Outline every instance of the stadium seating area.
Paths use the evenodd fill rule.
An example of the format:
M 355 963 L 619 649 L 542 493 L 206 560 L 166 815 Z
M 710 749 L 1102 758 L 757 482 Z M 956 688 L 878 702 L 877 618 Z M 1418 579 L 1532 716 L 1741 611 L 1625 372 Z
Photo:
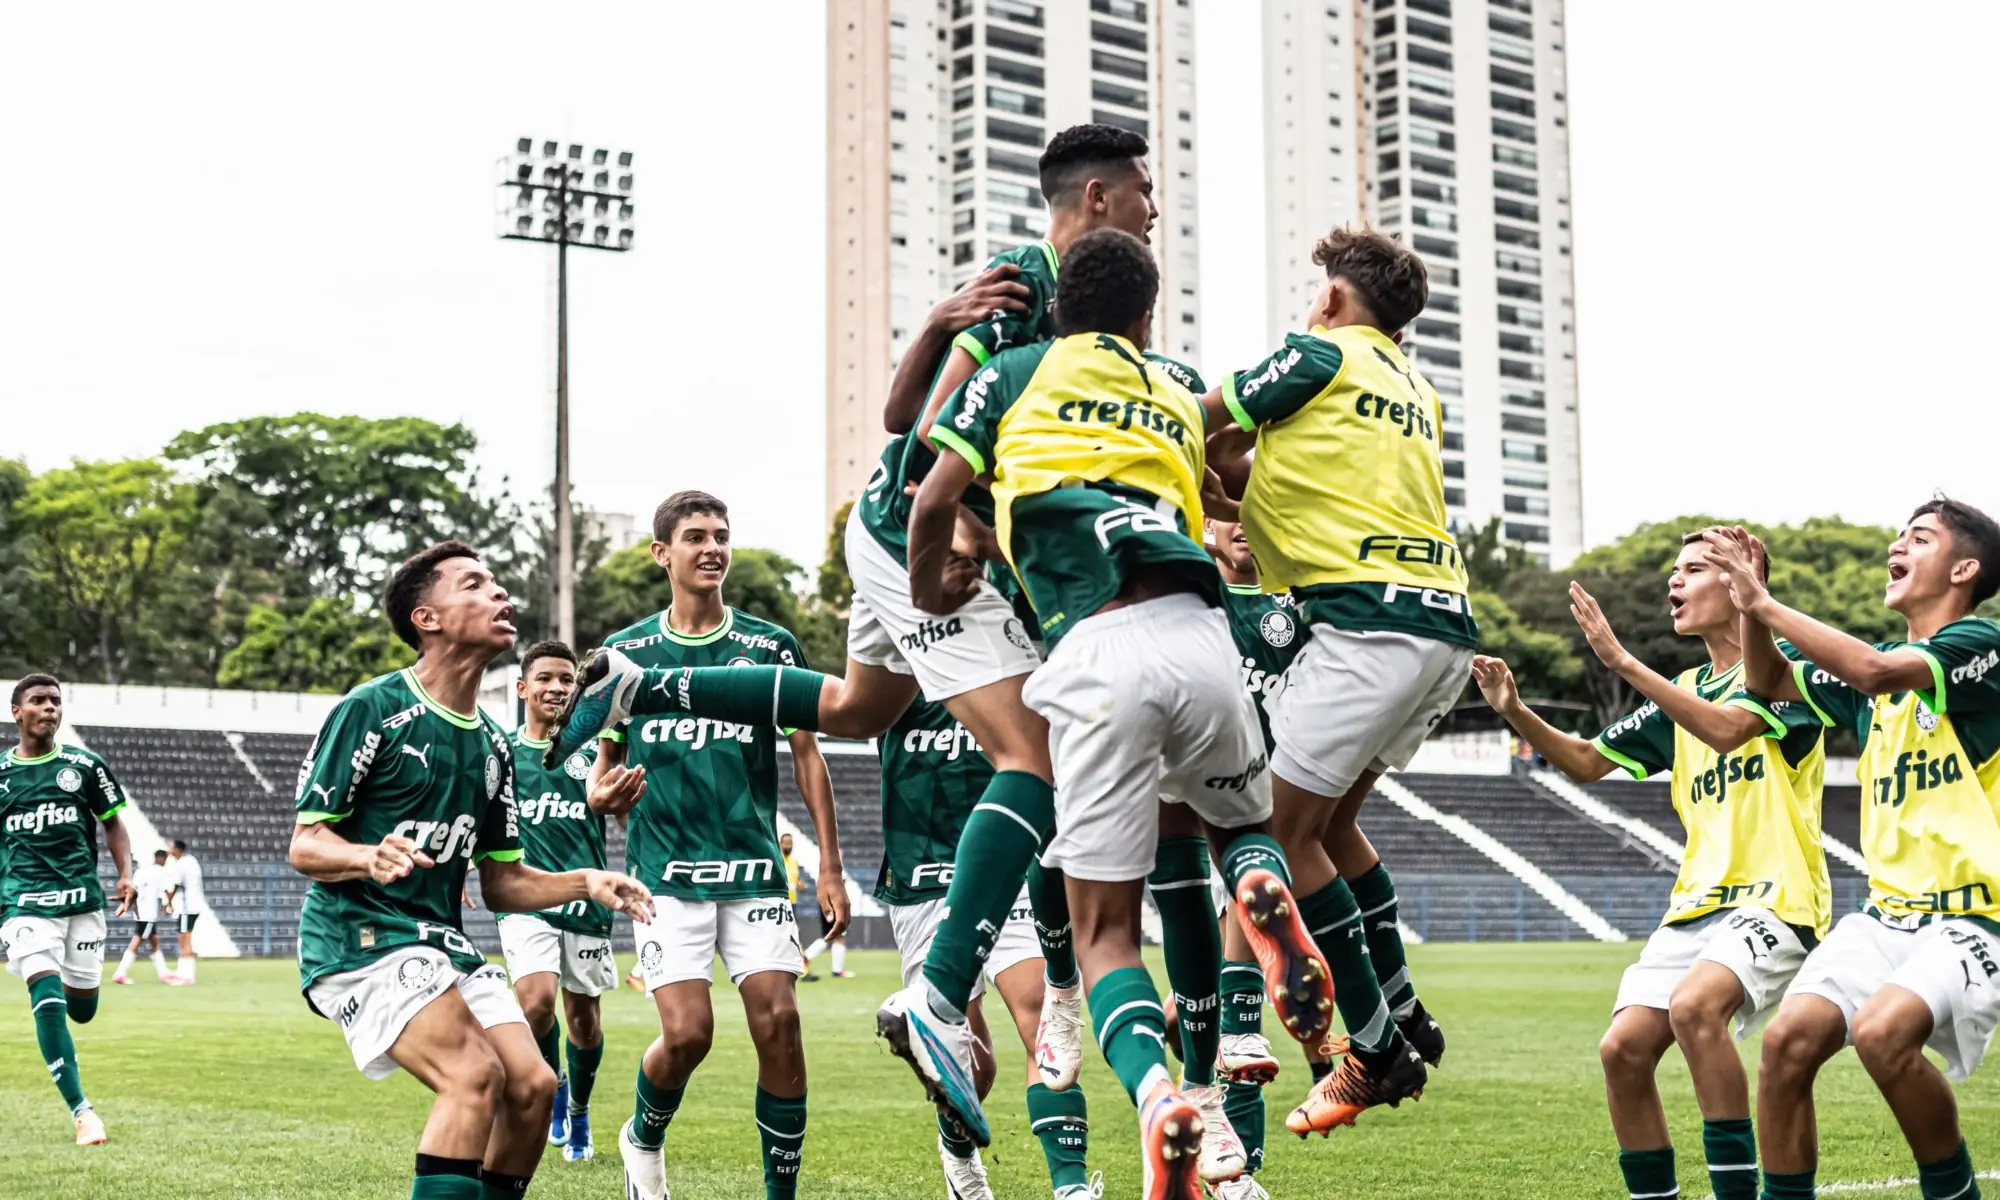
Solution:
M 1658 922 L 1676 866 L 1618 825 L 1598 824 L 1522 775 L 1404 774 L 1397 781 L 1441 816 L 1463 820 L 1545 873 L 1561 893 L 1519 878 L 1449 827 L 1400 807 L 1378 790 L 1364 810 L 1362 825 L 1398 878 L 1403 923 L 1425 940 L 1574 940 L 1593 936 L 1573 915 L 1580 904 L 1629 937 L 1642 937 Z M 302 734 L 85 727 L 79 736 L 109 759 L 139 808 L 161 838 L 185 838 L 205 863 L 211 905 L 244 954 L 294 954 L 296 912 L 306 884 L 285 862 L 295 777 L 313 739 Z M 856 746 L 829 746 L 828 759 L 849 875 L 862 893 L 872 890 L 882 850 L 876 759 Z M 1665 782 L 1605 780 L 1589 788 L 1597 798 L 1679 840 L 1683 834 Z M 1852 847 L 1858 843 L 1859 792 L 1852 784 L 1826 790 L 1825 819 L 1828 834 Z M 1837 912 L 1857 906 L 1866 888 L 1861 874 L 1837 857 L 1830 859 Z M 812 823 L 785 763 L 780 767 L 780 812 L 810 839 Z M 859 916 L 850 941 L 859 946 L 890 945 L 886 918 Z M 483 947 L 498 949 L 492 918 L 482 908 L 467 914 L 467 930 Z M 611 862 L 623 861 L 623 832 L 612 829 Z M 0 746 L 13 743 L 13 726 L 0 721 Z M 818 932 L 807 901 L 804 937 Z

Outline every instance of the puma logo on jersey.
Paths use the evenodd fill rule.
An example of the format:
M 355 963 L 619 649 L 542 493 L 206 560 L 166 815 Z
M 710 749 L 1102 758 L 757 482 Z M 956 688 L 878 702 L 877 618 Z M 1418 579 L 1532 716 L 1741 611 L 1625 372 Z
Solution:
M 4 821 L 4 831 L 10 834 L 36 834 L 55 825 L 81 824 L 81 811 L 77 805 L 45 801 L 34 808 L 9 814 Z
M 405 744 L 400 747 L 402 753 L 418 758 L 427 771 L 430 767 L 428 756 L 432 744 L 427 742 L 421 751 L 410 745 Z
M 332 789 L 326 785 L 312 784 L 310 788 L 310 795 L 324 800 L 330 806 L 333 801 Z
M 11 779 L 0 779 L 0 795 L 11 794 Z
M 1873 780 L 1875 803 L 1901 807 L 1912 790 L 1923 791 L 1959 782 L 1965 777 L 1957 752 L 1951 752 L 1941 757 L 1931 757 L 1928 751 L 1919 749 L 1913 753 L 1906 751 L 1897 756 L 1892 773 Z
M 709 718 L 666 718 L 646 721 L 640 726 L 640 740 L 648 744 L 671 743 L 685 743 L 692 751 L 699 751 L 713 742 L 733 741 L 747 746 L 753 742 L 758 727 L 713 720 Z
M 946 620 L 924 620 L 911 632 L 897 636 L 898 644 L 905 649 L 921 652 L 939 643 L 962 634 L 965 629 L 962 618 L 954 616 Z
M 1688 798 L 1691 803 L 1698 803 L 1706 797 L 1720 804 L 1726 802 L 1731 783 L 1763 781 L 1766 777 L 1766 759 L 1763 753 L 1751 755 L 1720 755 L 1714 765 L 1690 780 Z

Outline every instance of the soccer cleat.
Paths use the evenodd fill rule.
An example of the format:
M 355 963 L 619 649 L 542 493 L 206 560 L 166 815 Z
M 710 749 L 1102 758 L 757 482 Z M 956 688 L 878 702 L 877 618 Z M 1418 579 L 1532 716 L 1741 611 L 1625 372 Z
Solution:
M 113 976 L 111 982 L 115 985 L 131 985 L 132 981 L 125 973 L 118 973 Z
M 853 971 L 839 970 L 831 973 L 833 978 L 842 979 L 851 979 L 857 977 Z
M 1218 1056 L 1218 1065 L 1231 1082 L 1242 1083 L 1268 1084 L 1276 1078 L 1280 1070 L 1280 1065 L 1273 1055 L 1268 1039 L 1261 1033 L 1222 1034 Z
M 1217 1186 L 1213 1192 L 1214 1200 L 1270 1200 L 1269 1195 L 1252 1175 L 1243 1175 L 1233 1180 L 1227 1181 Z
M 1396 1021 L 1398 1029 L 1417 1051 L 1426 1064 L 1432 1067 L 1439 1066 L 1445 1050 L 1445 1038 L 1438 1023 L 1419 1001 L 1410 1016 Z
M 592 1138 L 588 1111 L 569 1113 L 568 1139 L 564 1149 L 564 1158 L 568 1161 L 585 1161 L 595 1158 L 594 1142 Z
M 631 1139 L 631 1122 L 629 1118 L 620 1131 L 619 1141 L 625 1176 L 627 1200 L 670 1200 L 670 1194 L 666 1183 L 662 1150 L 648 1150 L 634 1144 Z
M 1184 1087 L 1182 1094 L 1200 1113 L 1203 1125 L 1199 1162 L 1202 1181 L 1212 1184 L 1236 1178 L 1248 1167 L 1247 1151 L 1224 1110 L 1225 1091 L 1220 1085 L 1195 1085 Z
M 601 647 L 588 653 L 579 670 L 579 684 L 567 698 L 543 755 L 543 769 L 551 769 L 598 738 L 601 731 L 630 717 L 631 702 L 645 676 L 644 670 L 618 651 Z
M 548 1144 L 552 1146 L 564 1146 L 568 1143 L 570 1134 L 570 1120 L 568 1110 L 568 1085 L 566 1079 L 558 1074 L 558 1085 L 554 1095 L 551 1110 L 548 1137 Z
M 1040 1081 L 1052 1091 L 1065 1091 L 1076 1085 L 1083 1057 L 1082 1042 L 1084 1023 L 1081 981 L 1066 988 L 1045 984 L 1035 1051 L 1036 1068 Z
M 1102 1200 L 1105 1191 L 1102 1171 L 1093 1172 L 1086 1183 L 1073 1185 L 1058 1190 L 1055 1194 L 1055 1200 Z
M 1396 1108 L 1404 1098 L 1419 1098 L 1428 1076 L 1419 1053 L 1399 1034 L 1386 1052 L 1366 1055 L 1350 1051 L 1335 1070 L 1315 1084 L 1304 1101 L 1286 1118 L 1287 1129 L 1301 1137 L 1317 1131 L 1325 1137 L 1337 1126 L 1352 1126 L 1361 1111 L 1385 1104 Z
M 642 978 L 636 971 L 625 976 L 625 983 L 642 996 L 646 994 L 646 989 Z
M 1328 966 L 1298 914 L 1297 904 L 1287 884 L 1268 868 L 1252 868 L 1239 878 L 1236 894 L 1244 929 L 1265 978 L 1267 996 L 1288 1034 L 1309 1046 L 1320 1042 L 1331 1025 L 1334 1013 L 1334 987 Z
M 814 972 L 808 971 L 800 976 L 800 982 L 815 982 L 820 980 L 821 976 Z
M 160 982 L 167 985 L 176 987 L 193 986 L 195 981 L 179 974 L 169 974 L 160 978 Z
M 1204 1126 L 1199 1109 L 1187 1098 L 1163 1083 L 1139 1109 L 1143 1171 L 1142 1200 L 1203 1200 L 1200 1166 Z
M 86 1108 L 74 1115 L 74 1126 L 76 1137 L 76 1144 L 80 1146 L 106 1144 L 108 1137 L 103 1122 L 93 1109 Z
M 984 1165 L 976 1149 L 965 1159 L 951 1154 L 940 1137 L 938 1147 L 947 1187 L 947 1200 L 994 1200 Z
M 941 1116 L 956 1124 L 964 1137 L 979 1146 L 990 1145 L 991 1134 L 973 1082 L 971 1036 L 968 1023 L 947 1023 L 933 1012 L 928 997 L 927 984 L 921 980 L 889 997 L 878 1010 L 876 1020 L 877 1036 L 887 1041 L 892 1052 L 909 1064 Z

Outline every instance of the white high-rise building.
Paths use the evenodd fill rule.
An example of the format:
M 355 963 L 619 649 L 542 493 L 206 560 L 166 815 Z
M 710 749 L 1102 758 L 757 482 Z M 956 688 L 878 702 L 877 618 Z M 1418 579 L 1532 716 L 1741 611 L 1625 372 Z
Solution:
M 1295 327 L 1325 275 L 1309 261 L 1314 241 L 1332 227 L 1361 218 L 1400 236 L 1425 256 L 1432 298 L 1404 342 L 1445 403 L 1444 455 L 1448 505 L 1458 529 L 1502 518 L 1502 534 L 1558 564 L 1575 557 L 1582 541 L 1563 0 L 1263 0 L 1269 318 L 1273 340 Z
M 1160 216 L 1151 236 L 1162 279 L 1153 346 L 1166 354 L 1199 362 L 1192 0 L 828 0 L 828 227 L 826 508 L 829 514 L 865 484 L 886 438 L 880 416 L 891 372 L 933 305 L 1000 252 L 1047 235 L 1047 213 L 1038 188 L 1037 160 L 1052 135 L 1071 125 L 1093 121 L 1121 125 L 1147 136 Z

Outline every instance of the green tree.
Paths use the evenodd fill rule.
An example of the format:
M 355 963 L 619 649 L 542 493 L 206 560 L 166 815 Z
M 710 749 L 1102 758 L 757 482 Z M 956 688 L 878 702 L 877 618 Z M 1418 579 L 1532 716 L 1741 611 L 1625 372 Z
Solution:
M 1502 534 L 1503 525 L 1501 517 L 1495 517 L 1457 540 L 1473 590 L 1494 593 L 1501 591 L 1516 574 L 1541 568 L 1538 557 L 1521 544 L 1504 541 Z
M 1476 590 L 1470 598 L 1480 631 L 1481 652 L 1505 660 L 1513 670 L 1526 698 L 1535 703 L 1564 702 L 1581 676 L 1584 666 L 1569 641 L 1557 634 L 1529 626 L 1500 595 Z
M 255 605 L 247 614 L 241 639 L 222 659 L 217 682 L 225 688 L 340 693 L 370 679 L 411 664 L 416 656 L 396 637 L 385 616 L 372 605 L 362 610 L 342 597 L 314 597 L 293 613 L 269 604 Z
M 25 536 L 13 509 L 25 494 L 33 476 L 21 460 L 0 458 L 0 677 L 18 676 L 53 664 L 48 655 L 49 615 L 33 602 L 34 590 L 26 555 Z

